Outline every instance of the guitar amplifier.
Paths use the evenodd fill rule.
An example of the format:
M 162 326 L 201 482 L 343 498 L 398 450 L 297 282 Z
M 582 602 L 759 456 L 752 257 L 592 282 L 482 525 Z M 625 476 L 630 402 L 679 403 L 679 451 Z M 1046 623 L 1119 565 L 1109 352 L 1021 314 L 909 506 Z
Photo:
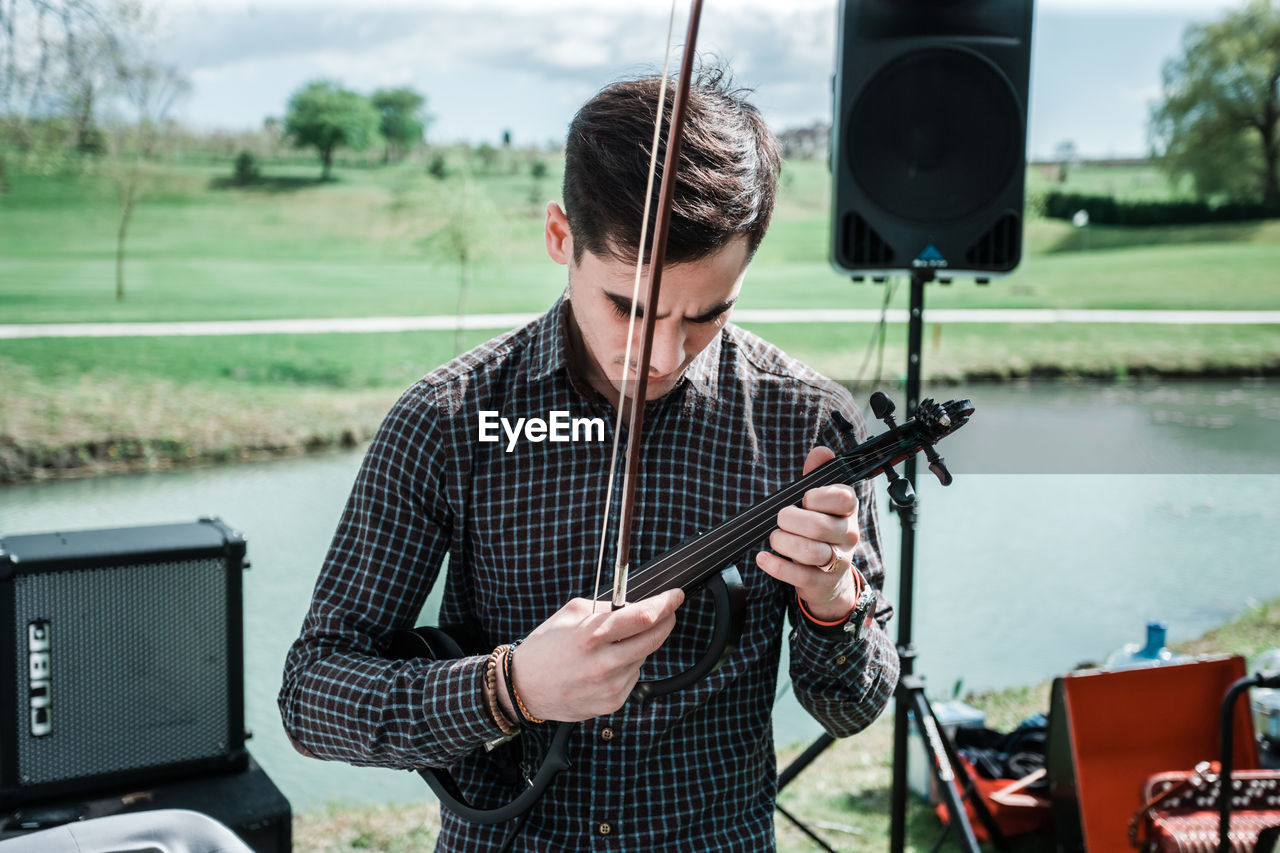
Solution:
M 11 812 L 0 809 L 0 851 L 19 853 L 23 846 L 17 840 L 41 830 L 123 814 L 134 814 L 161 809 L 189 809 L 212 817 L 237 834 L 242 841 L 256 853 L 290 853 L 292 846 L 292 810 L 289 801 L 254 760 L 249 759 L 247 769 L 236 773 L 205 775 L 180 780 L 100 791 L 88 796 L 71 796 L 26 804 Z M 131 844 L 128 849 L 135 850 L 138 844 Z
M 190 523 L 0 537 L 0 808 L 54 796 L 247 768 L 243 703 L 242 570 L 247 567 L 245 538 L 216 518 Z

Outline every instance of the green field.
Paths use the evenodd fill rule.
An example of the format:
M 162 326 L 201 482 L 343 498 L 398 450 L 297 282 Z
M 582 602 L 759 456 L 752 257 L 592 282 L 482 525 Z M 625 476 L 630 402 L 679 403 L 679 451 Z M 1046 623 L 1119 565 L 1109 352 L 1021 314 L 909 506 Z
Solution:
M 566 272 L 546 258 L 542 243 L 542 207 L 559 195 L 559 164 L 552 155 L 510 152 L 488 171 L 452 159 L 449 179 L 432 179 L 419 162 L 380 168 L 339 168 L 334 181 L 319 183 L 317 165 L 268 162 L 260 184 L 229 187 L 230 166 L 196 162 L 150 166 L 126 243 L 126 299 L 115 300 L 117 210 L 113 185 L 92 163 L 47 175 L 10 170 L 10 193 L 0 196 L 0 323 L 262 319 L 541 311 L 561 292 Z M 159 442 L 160 450 L 137 458 L 222 459 L 251 447 L 293 448 L 367 436 L 397 391 L 456 352 L 453 332 L 433 333 L 0 340 L 0 480 L 50 466 L 71 472 L 93 470 L 108 448 Z M 926 304 L 935 308 L 1278 309 L 1280 299 L 1280 221 L 1155 228 L 1099 227 L 1080 231 L 1061 221 L 1032 218 L 1026 222 L 1023 263 L 1015 273 L 983 287 L 966 280 L 929 286 Z M 926 374 L 935 378 L 1280 372 L 1280 326 L 934 326 L 927 330 Z M 879 308 L 886 298 L 885 285 L 851 283 L 827 265 L 829 180 L 823 163 L 795 160 L 786 164 L 774 225 L 753 263 L 740 305 L 744 308 Z M 890 325 L 884 356 L 867 358 L 875 326 L 762 326 L 755 330 L 838 379 L 869 378 L 882 362 L 881 379 L 895 380 L 903 363 L 903 327 Z M 1032 198 L 1049 188 L 1148 197 L 1175 194 L 1152 167 L 1078 167 L 1059 185 L 1032 168 L 1027 187 Z M 223 426 L 211 432 L 155 409 L 175 392 Z M 898 281 L 889 305 L 905 308 L 906 288 Z M 259 424 L 248 437 L 236 438 L 245 426 L 222 410 Z M 547 173 L 536 180 L 529 168 L 533 157 L 542 157 Z M 491 334 L 474 331 L 460 342 L 469 347 Z M 461 293 L 463 251 L 469 284 Z
M 313 168 L 291 165 L 268 170 L 268 181 L 258 188 L 222 188 L 226 170 L 208 166 L 156 167 L 131 226 L 126 265 L 127 298 L 118 304 L 114 297 L 116 206 L 110 185 L 93 173 L 14 177 L 11 193 L 0 198 L 0 302 L 7 323 L 451 314 L 457 310 L 459 271 L 449 234 L 462 232 L 473 254 L 467 312 L 534 311 L 544 308 L 563 286 L 565 272 L 547 259 L 542 247 L 540 202 L 558 197 L 559 174 L 554 168 L 537 183 L 524 171 L 436 181 L 414 166 L 342 171 L 337 182 L 317 183 Z M 1089 227 L 1087 235 L 1060 221 L 1033 219 L 1026 224 L 1024 263 L 1014 274 L 983 288 L 964 283 L 930 288 L 929 304 L 938 307 L 1275 308 L 1280 302 L 1275 270 L 1280 263 L 1280 221 L 1160 228 Z M 751 269 L 742 307 L 876 307 L 882 299 L 880 287 L 853 287 L 827 265 L 828 193 L 825 165 L 811 161 L 788 162 L 774 224 Z M 1092 186 L 1102 181 L 1082 166 L 1065 187 Z

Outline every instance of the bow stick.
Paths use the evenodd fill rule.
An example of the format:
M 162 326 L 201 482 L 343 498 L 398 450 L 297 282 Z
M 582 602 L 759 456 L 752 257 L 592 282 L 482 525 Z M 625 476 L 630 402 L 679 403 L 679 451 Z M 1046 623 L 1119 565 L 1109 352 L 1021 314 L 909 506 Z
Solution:
M 613 581 L 612 608 L 617 609 L 625 605 L 636 484 L 647 383 L 668 234 L 689 91 L 691 83 L 697 34 L 701 15 L 702 0 L 692 0 L 681 64 L 679 83 L 673 104 L 653 239 L 649 257 L 649 275 L 641 342 L 630 400 L 629 427 Z M 659 135 L 664 112 L 667 81 L 665 66 L 660 88 L 645 205 L 637 254 L 637 271 L 631 304 L 627 343 L 620 386 L 613 458 L 617 458 L 617 445 L 627 393 L 629 371 L 631 367 L 630 350 L 638 306 L 638 297 Z M 612 495 L 613 474 L 611 470 L 608 491 Z M 603 559 L 604 537 L 602 532 L 600 563 Z M 597 598 L 600 571 L 597 567 Z M 608 523 L 607 503 L 604 525 Z

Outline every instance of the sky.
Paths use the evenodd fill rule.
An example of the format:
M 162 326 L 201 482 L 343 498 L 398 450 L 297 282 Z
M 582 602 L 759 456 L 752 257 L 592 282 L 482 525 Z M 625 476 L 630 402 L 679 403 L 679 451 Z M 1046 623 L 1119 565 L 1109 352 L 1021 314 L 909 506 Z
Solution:
M 661 70 L 671 3 L 658 0 L 523 0 L 160 0 L 164 17 L 160 57 L 188 73 L 194 88 L 174 116 L 201 129 L 252 129 L 269 116 L 282 117 L 290 94 L 308 81 L 324 77 L 366 94 L 383 87 L 410 86 L 428 97 L 430 143 L 498 141 L 509 130 L 516 145 L 559 143 L 576 108 L 600 87 L 620 77 Z M 1151 102 L 1160 92 L 1162 66 L 1177 52 L 1187 24 L 1211 20 L 1239 4 L 1225 0 L 1041 0 L 1035 6 L 1027 154 L 1033 159 L 1050 159 L 1059 143 L 1070 140 L 1083 157 L 1143 156 L 1150 149 L 1146 124 Z M 728 62 L 738 82 L 755 90 L 753 98 L 775 132 L 830 120 L 837 0 L 705 0 L 698 50 Z M 681 43 L 687 3 L 678 8 L 675 41 Z

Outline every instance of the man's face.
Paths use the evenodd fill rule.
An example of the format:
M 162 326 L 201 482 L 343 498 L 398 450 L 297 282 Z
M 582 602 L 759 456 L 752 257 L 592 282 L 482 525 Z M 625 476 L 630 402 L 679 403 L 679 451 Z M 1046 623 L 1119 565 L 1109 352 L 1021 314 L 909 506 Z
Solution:
M 744 236 L 699 261 L 664 266 L 646 389 L 646 400 L 657 399 L 670 391 L 695 357 L 706 347 L 725 324 L 738 297 L 747 264 L 747 242 Z M 548 206 L 547 243 L 551 258 L 568 266 L 571 328 L 576 366 L 594 388 L 616 403 L 627 361 L 627 336 L 635 273 L 635 265 L 585 252 L 580 262 L 572 260 L 572 239 L 558 204 Z M 643 320 L 650 307 L 643 303 L 647 295 L 648 267 L 642 273 L 638 311 L 630 353 L 628 379 L 634 381 L 643 335 Z

